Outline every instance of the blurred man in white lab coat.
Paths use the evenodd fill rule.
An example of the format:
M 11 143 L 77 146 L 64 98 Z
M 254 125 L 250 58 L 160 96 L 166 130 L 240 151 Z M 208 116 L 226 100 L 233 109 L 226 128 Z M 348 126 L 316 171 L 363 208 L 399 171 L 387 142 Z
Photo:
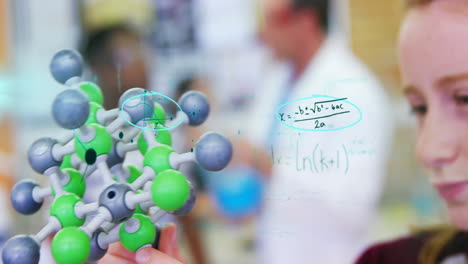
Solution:
M 259 224 L 258 246 L 260 263 L 276 264 L 293 263 L 345 264 L 353 261 L 368 242 L 368 232 L 375 212 L 384 177 L 392 127 L 385 93 L 377 81 L 359 60 L 355 58 L 340 35 L 329 32 L 328 17 L 330 6 L 328 0 L 261 0 L 262 20 L 260 36 L 266 45 L 282 63 L 269 73 L 263 87 L 257 94 L 248 133 L 252 144 L 260 146 L 270 154 L 273 164 Z M 308 97 L 313 95 L 323 95 L 346 99 L 357 106 L 362 112 L 362 120 L 352 127 L 331 131 L 306 131 L 294 129 L 281 124 L 276 108 L 285 102 Z M 244 159 L 258 160 L 247 152 L 255 153 L 244 147 Z

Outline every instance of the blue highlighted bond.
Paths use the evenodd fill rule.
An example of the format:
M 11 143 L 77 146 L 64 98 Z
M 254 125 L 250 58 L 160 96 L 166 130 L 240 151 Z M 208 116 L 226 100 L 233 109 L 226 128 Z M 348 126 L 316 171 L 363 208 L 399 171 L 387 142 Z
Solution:
M 148 92 L 146 93 L 137 95 L 129 98 L 124 101 L 120 108 L 121 113 L 123 113 L 125 104 L 131 100 L 142 96 L 157 95 L 163 97 L 168 100 L 172 102 L 177 106 L 180 111 L 182 111 L 182 109 L 180 105 L 175 101 L 171 98 L 161 93 L 155 92 Z M 129 120 L 128 119 L 125 114 L 122 114 L 122 115 L 126 122 L 133 126 L 138 128 L 141 129 L 155 131 L 159 131 L 170 130 L 175 128 L 182 124 L 183 120 L 181 120 L 172 126 L 168 127 L 159 128 L 155 128 L 143 127 L 133 123 Z M 150 100 L 153 102 L 153 99 Z

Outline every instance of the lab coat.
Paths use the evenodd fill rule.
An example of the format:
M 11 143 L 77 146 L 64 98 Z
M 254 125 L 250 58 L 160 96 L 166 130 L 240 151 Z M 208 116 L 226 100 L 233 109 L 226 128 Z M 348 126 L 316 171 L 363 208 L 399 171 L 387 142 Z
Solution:
M 376 79 L 340 40 L 329 37 L 311 61 L 305 71 L 295 83 L 289 84 L 291 69 L 286 65 L 279 65 L 268 76 L 263 87 L 256 94 L 248 134 L 253 143 L 259 145 L 271 155 L 272 175 L 267 188 L 261 213 L 258 222 L 258 263 L 272 264 L 297 263 L 342 264 L 351 263 L 368 244 L 368 232 L 374 216 L 386 170 L 387 153 L 391 142 L 392 121 L 385 92 Z M 311 96 L 316 94 L 344 98 L 358 107 L 362 112 L 362 120 L 355 125 L 344 129 L 332 131 L 302 131 L 285 126 L 277 119 L 275 111 L 280 103 Z M 287 98 L 281 98 L 284 94 L 284 89 L 291 89 Z M 268 134 L 273 131 L 273 138 Z

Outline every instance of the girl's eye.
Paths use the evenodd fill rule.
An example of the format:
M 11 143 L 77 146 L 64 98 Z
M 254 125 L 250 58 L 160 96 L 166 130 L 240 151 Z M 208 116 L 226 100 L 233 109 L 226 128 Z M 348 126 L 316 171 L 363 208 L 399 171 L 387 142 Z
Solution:
M 428 104 L 423 95 L 416 91 L 407 91 L 405 95 L 411 111 L 411 114 L 416 115 L 419 119 L 419 117 L 423 117 L 428 111 Z
M 426 114 L 427 110 L 427 106 L 425 105 L 413 105 L 415 106 L 411 106 L 411 113 L 419 116 Z
M 468 95 L 456 95 L 455 98 L 456 103 L 459 104 L 464 105 L 468 104 Z

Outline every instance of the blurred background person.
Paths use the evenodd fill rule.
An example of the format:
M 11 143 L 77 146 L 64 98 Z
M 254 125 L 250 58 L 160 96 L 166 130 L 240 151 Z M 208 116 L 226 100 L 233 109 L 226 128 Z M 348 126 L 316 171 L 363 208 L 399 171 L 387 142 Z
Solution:
M 145 59 L 146 52 L 143 49 L 144 40 L 137 31 L 124 24 L 119 23 L 111 26 L 106 26 L 90 32 L 84 32 L 81 46 L 81 52 L 85 62 L 88 67 L 87 77 L 90 81 L 94 81 L 102 89 L 105 109 L 113 109 L 118 107 L 118 102 L 121 95 L 127 90 L 136 87 L 150 89 L 148 77 L 149 70 L 148 63 Z M 84 198 L 88 200 L 94 200 L 98 198 L 101 191 L 100 187 L 103 186 L 103 179 L 96 172 L 89 177 L 92 183 L 90 187 L 95 187 L 86 191 Z M 137 168 L 141 169 L 142 159 L 137 150 L 128 153 L 128 159 L 127 164 L 137 164 Z M 119 133 L 124 131 L 116 131 L 113 136 L 117 138 Z
M 148 54 L 144 47 L 143 36 L 135 29 L 131 29 L 128 25 L 118 24 L 103 29 L 88 33 L 85 41 L 83 41 L 81 52 L 90 69 L 92 75 L 92 79 L 96 81 L 102 89 L 104 97 L 104 108 L 111 109 L 118 107 L 118 101 L 123 92 L 131 88 L 137 87 L 149 89 L 150 80 L 148 75 L 151 74 L 147 59 Z
M 331 2 L 327 0 L 261 0 L 260 4 L 261 16 L 259 36 L 272 53 L 275 58 L 282 62 L 268 76 L 264 86 L 258 91 L 250 125 L 253 144 L 260 144 L 266 152 L 270 152 L 274 163 L 264 205 L 259 222 L 259 263 L 304 263 L 312 261 L 316 263 L 350 263 L 369 241 L 370 224 L 373 220 L 382 189 L 390 144 L 392 124 L 388 119 L 388 98 L 378 81 L 360 61 L 352 54 L 340 32 L 334 32 L 330 25 Z M 288 101 L 309 97 L 315 94 L 345 98 L 359 107 L 364 112 L 362 121 L 355 126 L 340 130 L 323 132 L 311 131 L 296 131 L 279 123 L 275 112 L 278 106 Z M 335 164 L 340 162 L 335 153 L 344 145 L 351 149 L 355 140 L 373 141 L 374 155 L 353 155 L 349 157 L 349 171 L 343 171 Z M 323 165 L 324 155 L 320 156 L 321 171 L 313 171 L 310 158 L 314 149 L 319 149 L 322 154 L 333 155 L 330 164 L 328 158 L 325 170 Z M 263 231 L 277 228 L 291 235 L 283 237 L 269 235 Z M 251 158 L 251 148 L 244 148 L 239 155 L 247 159 Z M 271 197 L 276 195 L 285 195 L 289 197 L 288 201 L 280 201 Z M 286 166 L 288 156 L 296 166 Z

